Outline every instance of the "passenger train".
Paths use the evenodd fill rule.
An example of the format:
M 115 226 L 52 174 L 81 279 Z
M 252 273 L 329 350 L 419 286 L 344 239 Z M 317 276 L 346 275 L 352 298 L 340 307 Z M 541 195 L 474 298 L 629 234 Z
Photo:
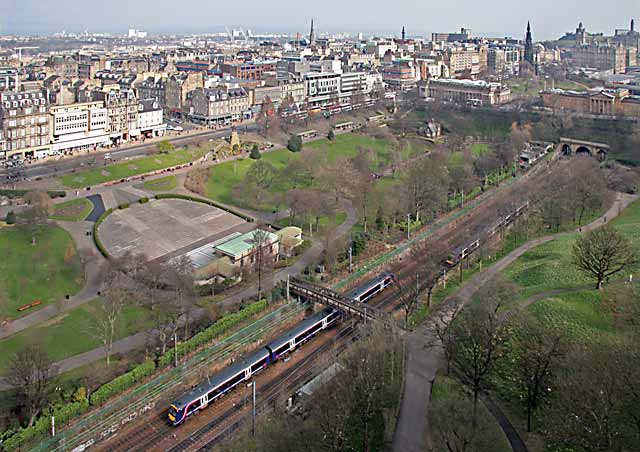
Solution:
M 444 262 L 447 267 L 452 268 L 459 264 L 464 259 L 470 255 L 479 248 L 481 243 L 488 239 L 510 225 L 519 217 L 527 211 L 529 207 L 529 202 L 527 201 L 504 216 L 503 216 L 484 233 L 483 238 L 477 238 L 470 242 L 453 250 L 449 256 Z
M 395 279 L 394 274 L 386 272 L 361 285 L 352 291 L 349 295 L 350 298 L 358 302 L 366 303 L 366 302 L 385 289 L 390 285 L 394 283 Z
M 203 383 L 181 396 L 170 405 L 168 416 L 169 422 L 174 426 L 181 424 L 189 417 L 195 414 L 226 394 L 237 386 L 271 365 L 305 343 L 319 332 L 330 327 L 339 318 L 339 311 L 332 308 L 328 308 L 308 318 L 264 347 L 245 357 L 220 372 L 207 382 Z

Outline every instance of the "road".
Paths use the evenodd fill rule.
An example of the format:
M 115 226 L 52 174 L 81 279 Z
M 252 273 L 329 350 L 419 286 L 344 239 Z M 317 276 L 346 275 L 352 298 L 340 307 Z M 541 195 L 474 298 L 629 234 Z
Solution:
M 493 278 L 529 250 L 567 234 L 563 233 L 534 239 L 516 249 L 481 272 L 477 273 L 460 287 L 435 310 L 429 322 L 406 336 L 407 361 L 404 393 L 393 443 L 393 452 L 422 452 L 430 449 L 428 412 L 432 385 L 438 370 L 443 367 L 443 356 L 436 333 L 436 321 L 442 326 L 447 323 L 470 301 L 472 297 L 485 283 Z M 640 197 L 619 194 L 615 202 L 605 215 L 580 230 L 584 232 L 600 227 L 617 217 L 628 205 Z
M 109 152 L 111 156 L 108 163 L 113 163 L 134 157 L 144 155 L 156 146 L 159 140 L 155 140 L 150 143 L 137 144 L 129 147 L 109 149 L 104 152 L 97 152 L 85 153 L 76 157 L 38 163 L 28 164 L 20 171 L 23 178 L 34 179 L 40 177 L 44 178 L 66 174 L 79 169 L 92 169 L 89 163 Z M 216 130 L 208 130 L 167 138 L 174 146 L 184 144 L 197 139 L 223 138 L 229 135 L 231 129 L 218 129 Z M 4 168 L 0 170 L 0 184 L 8 184 L 12 182 L 6 177 L 10 171 Z M 258 129 L 256 125 L 252 123 L 242 126 L 242 131 L 252 132 Z

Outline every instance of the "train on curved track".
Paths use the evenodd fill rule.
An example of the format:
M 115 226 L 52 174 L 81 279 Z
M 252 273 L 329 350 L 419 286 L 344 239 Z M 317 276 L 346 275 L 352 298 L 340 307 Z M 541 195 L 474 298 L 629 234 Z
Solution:
M 255 375 L 301 346 L 320 332 L 332 326 L 340 315 L 338 311 L 332 308 L 327 308 L 303 321 L 279 337 L 262 348 L 234 363 L 211 378 L 175 400 L 169 407 L 168 418 L 171 425 L 176 426 L 182 423 L 188 418 L 227 394 L 243 382 L 249 380 Z

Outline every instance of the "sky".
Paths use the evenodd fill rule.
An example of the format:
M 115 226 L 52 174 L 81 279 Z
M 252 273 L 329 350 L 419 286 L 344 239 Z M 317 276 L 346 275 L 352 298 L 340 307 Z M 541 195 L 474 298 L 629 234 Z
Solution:
M 172 32 L 179 33 L 212 32 L 223 31 L 225 26 L 249 28 L 259 32 L 308 32 L 311 16 L 315 19 L 318 34 L 342 31 L 397 35 L 404 24 L 410 36 L 430 36 L 432 32 L 456 31 L 461 27 L 471 28 L 475 34 L 486 36 L 509 36 L 519 38 L 523 37 L 527 20 L 531 20 L 534 40 L 554 39 L 575 28 L 581 20 L 589 31 L 612 34 L 615 28 L 628 28 L 630 19 L 635 16 L 640 27 L 640 0 L 531 0 L 316 0 L 311 2 L 300 0 L 243 0 L 239 2 L 222 0 L 0 0 L 0 34 L 49 34 L 63 30 L 70 32 L 84 31 L 121 33 L 130 28 L 142 29 L 152 33 Z

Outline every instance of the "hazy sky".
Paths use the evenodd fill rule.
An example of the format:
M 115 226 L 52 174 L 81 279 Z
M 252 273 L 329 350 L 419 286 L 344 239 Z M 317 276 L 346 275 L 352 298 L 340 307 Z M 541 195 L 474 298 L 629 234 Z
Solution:
M 582 20 L 589 31 L 611 33 L 616 28 L 627 28 L 631 17 L 636 16 L 640 25 L 640 0 L 612 0 L 605 2 L 598 0 L 405 0 L 317 0 L 313 1 L 291 0 L 16 0 L 0 0 L 0 34 L 47 34 L 65 29 L 74 32 L 83 30 L 121 32 L 129 28 L 139 28 L 152 32 L 195 32 L 220 31 L 226 26 L 241 26 L 259 31 L 307 31 L 311 16 L 315 18 L 317 32 L 356 31 L 398 34 L 404 24 L 409 35 L 429 35 L 435 31 L 454 31 L 464 26 L 481 35 L 522 37 L 527 20 L 531 20 L 535 40 L 555 38 L 574 28 Z

